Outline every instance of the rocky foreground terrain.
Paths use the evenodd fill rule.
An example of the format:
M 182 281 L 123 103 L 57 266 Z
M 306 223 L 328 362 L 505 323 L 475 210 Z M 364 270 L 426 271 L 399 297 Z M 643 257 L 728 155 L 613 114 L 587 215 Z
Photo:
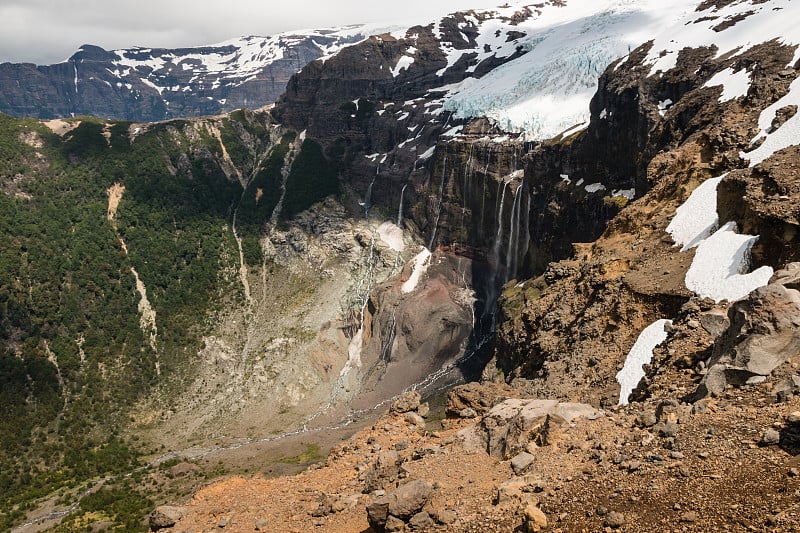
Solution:
M 0 478 L 12 490 L 5 522 L 30 532 L 65 511 L 64 531 L 142 526 L 146 507 L 151 528 L 177 531 L 526 531 L 665 531 L 796 530 L 799 496 L 800 278 L 800 37 L 794 27 L 799 7 L 789 0 L 683 2 L 673 13 L 650 2 L 605 2 L 597 13 L 589 3 L 555 1 L 458 14 L 399 33 L 376 35 L 295 73 L 273 108 L 200 119 L 147 124 L 81 119 L 50 122 L 4 120 L 1 212 L 5 231 L 2 332 L 16 415 L 2 432 L 9 449 L 0 456 L 17 475 Z M 518 102 L 471 92 L 489 82 L 552 104 L 546 123 L 513 114 Z M 595 28 L 626 27 L 645 16 L 658 27 L 645 43 L 635 31 L 610 42 Z M 564 113 L 559 98 L 574 85 L 584 113 Z M 59 275 L 62 256 L 75 257 L 70 277 Z M 442 386 L 475 379 L 441 400 Z
M 800 444 L 800 401 L 775 402 L 775 382 L 733 391 L 716 399 L 688 405 L 668 393 L 632 407 L 596 410 L 586 405 L 527 399 L 505 399 L 519 394 L 507 387 L 491 384 L 462 386 L 449 394 L 448 417 L 440 422 L 422 420 L 404 397 L 377 423 L 333 449 L 326 459 L 298 476 L 268 479 L 260 475 L 234 477 L 199 490 L 192 499 L 179 507 L 158 507 L 150 518 L 151 528 L 172 531 L 338 531 L 532 531 L 795 531 L 799 529 L 800 462 L 794 456 Z

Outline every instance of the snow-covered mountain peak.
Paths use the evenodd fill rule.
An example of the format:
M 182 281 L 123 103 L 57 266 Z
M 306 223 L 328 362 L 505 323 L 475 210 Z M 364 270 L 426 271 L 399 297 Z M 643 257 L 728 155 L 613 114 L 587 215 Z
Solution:
M 144 82 L 157 89 L 161 95 L 165 91 L 186 91 L 191 89 L 191 85 L 176 85 L 171 82 L 173 70 L 192 71 L 191 83 L 203 80 L 203 85 L 216 88 L 225 83 L 235 86 L 250 80 L 273 63 L 285 58 L 289 52 L 301 47 L 308 48 L 307 52 L 318 57 L 330 56 L 345 47 L 361 41 L 376 32 L 389 31 L 397 28 L 375 25 L 359 24 L 336 28 L 302 30 L 282 33 L 267 37 L 254 36 L 240 37 L 201 47 L 171 50 L 167 49 L 133 48 L 111 51 L 117 58 L 112 62 L 117 68 L 112 72 L 121 78 L 130 75 L 131 69 L 148 81 Z

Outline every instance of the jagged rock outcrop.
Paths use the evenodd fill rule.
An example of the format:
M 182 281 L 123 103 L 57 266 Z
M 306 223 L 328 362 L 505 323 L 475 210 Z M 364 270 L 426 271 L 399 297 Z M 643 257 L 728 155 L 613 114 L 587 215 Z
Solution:
M 457 436 L 460 447 L 467 450 L 483 451 L 502 459 L 510 459 L 526 449 L 531 442 L 534 446 L 550 444 L 559 425 L 569 424 L 579 417 L 594 419 L 602 414 L 587 404 L 561 403 L 555 400 L 509 399 L 495 406 L 484 415 L 479 424 L 462 430 Z
M 706 363 L 707 371 L 692 399 L 697 400 L 708 395 L 717 396 L 722 394 L 728 384 L 739 386 L 759 383 L 800 350 L 800 292 L 782 284 L 780 280 L 791 281 L 799 265 L 794 262 L 792 270 L 779 271 L 776 275 L 777 281 L 755 291 L 745 300 L 735 303 L 728 311 L 729 326 L 716 341 L 712 355 Z

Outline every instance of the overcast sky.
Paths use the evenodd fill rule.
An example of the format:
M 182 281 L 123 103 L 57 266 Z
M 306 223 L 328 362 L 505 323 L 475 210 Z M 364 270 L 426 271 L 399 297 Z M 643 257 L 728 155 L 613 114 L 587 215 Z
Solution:
M 134 46 L 159 47 L 191 46 L 209 44 L 244 35 L 269 35 L 288 30 L 325 27 L 363 22 L 396 23 L 402 25 L 424 22 L 449 12 L 472 7 L 488 7 L 501 4 L 500 0 L 256 0 L 0 0 L 0 62 L 31 62 L 39 64 L 50 64 L 64 61 L 83 44 L 94 44 L 107 49 L 124 48 Z

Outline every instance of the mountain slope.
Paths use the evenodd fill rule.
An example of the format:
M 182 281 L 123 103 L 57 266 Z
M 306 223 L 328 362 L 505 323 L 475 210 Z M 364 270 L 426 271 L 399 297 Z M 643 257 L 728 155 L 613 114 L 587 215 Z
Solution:
M 196 48 L 168 49 L 135 48 L 107 51 L 93 45 L 85 45 L 65 62 L 49 66 L 3 63 L 0 67 L 0 111 L 15 116 L 50 118 L 89 115 L 107 118 L 146 121 L 217 114 L 243 107 L 258 108 L 272 103 L 283 91 L 288 78 L 312 60 L 334 53 L 343 47 L 360 41 L 381 28 L 375 26 L 356 25 L 348 27 L 283 33 L 270 37 L 245 37 Z

